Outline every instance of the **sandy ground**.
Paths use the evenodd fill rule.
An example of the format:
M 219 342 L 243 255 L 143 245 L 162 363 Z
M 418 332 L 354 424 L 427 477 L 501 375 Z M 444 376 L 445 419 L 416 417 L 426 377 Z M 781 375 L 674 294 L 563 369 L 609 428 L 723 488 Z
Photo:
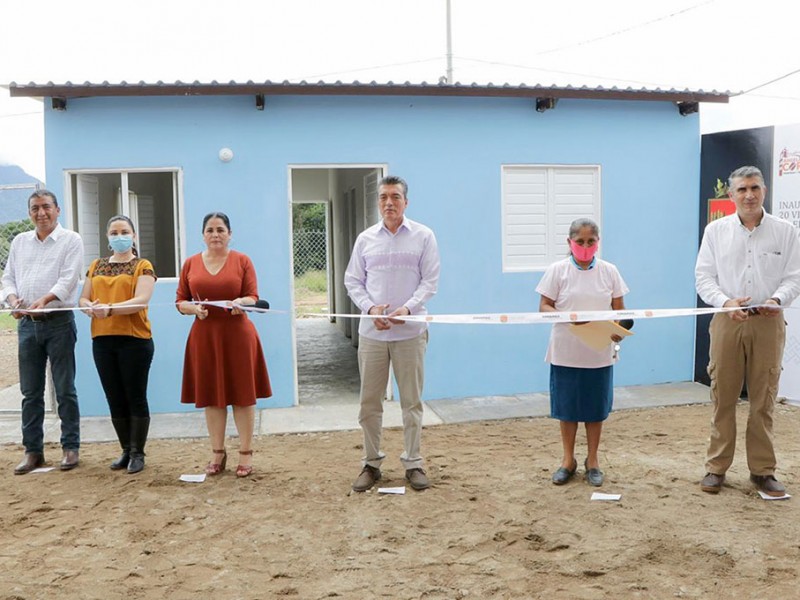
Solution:
M 800 557 L 800 499 L 768 503 L 759 498 L 748 482 L 742 443 L 721 495 L 703 494 L 698 487 L 707 435 L 708 405 L 613 413 L 605 430 L 602 459 L 607 478 L 603 491 L 623 494 L 620 502 L 590 502 L 591 488 L 580 479 L 558 488 L 548 480 L 560 454 L 556 423 L 546 418 L 438 426 L 425 429 L 423 441 L 434 488 L 401 496 L 350 493 L 349 486 L 359 469 L 360 433 L 350 432 L 265 437 L 256 441 L 256 476 L 240 481 L 229 471 L 202 484 L 179 483 L 178 474 L 199 472 L 207 459 L 205 440 L 156 441 L 149 445 L 147 468 L 137 476 L 111 472 L 106 465 L 118 452 L 113 444 L 84 445 L 81 466 L 74 471 L 14 476 L 11 471 L 23 452 L 16 446 L 0 447 L 0 531 L 0 599 L 74 599 L 321 598 L 475 599 L 494 598 L 796 598 Z M 775 425 L 781 478 L 793 492 L 800 493 L 800 410 L 783 404 L 776 409 Z M 404 485 L 398 458 L 402 442 L 399 429 L 385 433 L 384 486 Z M 57 448 L 47 448 L 47 458 L 54 463 L 61 457 Z M 739 417 L 742 424 L 747 406 L 741 405 Z
M 0 328 L 0 390 L 19 382 L 17 351 L 17 335 L 16 330 L 8 330 Z

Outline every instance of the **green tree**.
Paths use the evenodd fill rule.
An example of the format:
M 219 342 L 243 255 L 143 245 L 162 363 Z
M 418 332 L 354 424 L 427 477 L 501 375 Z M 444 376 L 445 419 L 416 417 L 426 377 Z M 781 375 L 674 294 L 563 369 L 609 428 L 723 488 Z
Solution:
M 293 204 L 293 230 L 301 229 L 321 231 L 325 231 L 326 211 L 326 203 L 309 203 L 307 204 Z

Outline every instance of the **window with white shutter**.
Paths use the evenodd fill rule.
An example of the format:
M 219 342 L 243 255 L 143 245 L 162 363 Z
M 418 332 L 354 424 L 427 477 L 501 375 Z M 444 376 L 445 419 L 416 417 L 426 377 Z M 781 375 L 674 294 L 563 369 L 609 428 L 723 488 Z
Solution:
M 86 266 L 95 258 L 109 255 L 106 228 L 108 219 L 117 214 L 126 215 L 133 221 L 137 236 L 137 246 L 139 255 L 151 261 L 159 278 L 177 277 L 182 263 L 183 243 L 180 233 L 179 197 L 181 176 L 178 169 L 159 169 L 98 170 L 67 171 L 69 181 L 67 197 L 72 209 L 71 227 L 82 235 L 84 245 Z
M 554 166 L 532 165 L 503 165 L 502 170 L 502 220 L 503 272 L 542 270 L 568 254 L 567 238 L 570 223 L 577 218 L 586 217 L 593 219 L 600 225 L 600 167 L 588 165 L 575 166 L 563 165 Z

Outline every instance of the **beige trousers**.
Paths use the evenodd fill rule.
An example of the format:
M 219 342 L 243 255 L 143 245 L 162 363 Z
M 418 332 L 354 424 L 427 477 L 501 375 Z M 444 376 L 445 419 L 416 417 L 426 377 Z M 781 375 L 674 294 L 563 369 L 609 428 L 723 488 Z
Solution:
M 781 315 L 772 318 L 754 315 L 744 322 L 733 321 L 725 313 L 717 313 L 710 323 L 710 359 L 708 370 L 711 381 L 711 398 L 713 405 L 710 442 L 707 455 L 706 472 L 720 475 L 725 473 L 733 462 L 736 438 L 736 407 L 745 379 L 747 383 L 749 410 L 746 433 L 746 448 L 749 471 L 755 475 L 773 475 L 776 467 L 776 459 L 773 447 L 773 411 L 778 389 L 785 338 L 785 323 Z
M 364 433 L 364 451 L 363 464 L 378 468 L 385 456 L 380 450 L 382 430 L 383 402 L 388 384 L 390 363 L 394 373 L 399 390 L 404 430 L 404 452 L 399 457 L 405 469 L 422 468 L 423 462 L 420 452 L 423 406 L 421 400 L 424 377 L 424 359 L 428 336 L 427 331 L 419 336 L 406 340 L 388 342 L 371 340 L 363 336 L 359 338 L 358 359 L 361 379 L 359 423 Z

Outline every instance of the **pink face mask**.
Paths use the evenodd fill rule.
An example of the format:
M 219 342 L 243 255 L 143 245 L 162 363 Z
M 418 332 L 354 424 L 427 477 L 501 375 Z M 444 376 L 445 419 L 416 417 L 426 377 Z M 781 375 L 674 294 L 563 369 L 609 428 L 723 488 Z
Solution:
M 590 262 L 594 257 L 598 249 L 598 244 L 596 243 L 587 247 L 579 245 L 570 239 L 569 242 L 570 249 L 575 259 L 581 262 Z

